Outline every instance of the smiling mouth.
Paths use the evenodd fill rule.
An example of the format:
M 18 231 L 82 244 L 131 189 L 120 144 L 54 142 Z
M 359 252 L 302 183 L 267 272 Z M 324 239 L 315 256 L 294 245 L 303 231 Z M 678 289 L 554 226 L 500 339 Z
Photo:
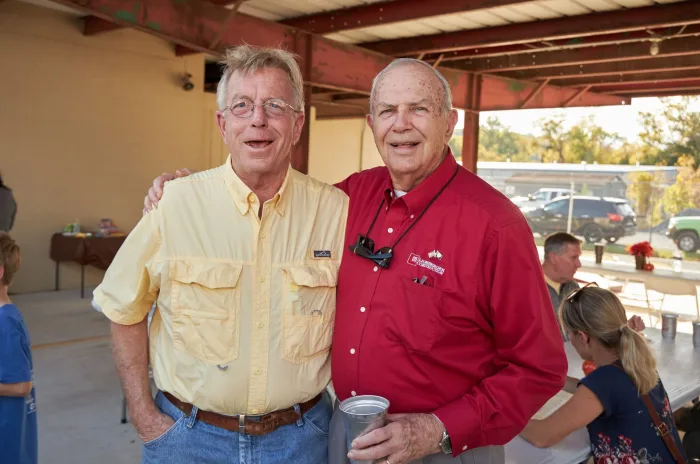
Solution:
M 273 142 L 269 140 L 253 140 L 245 142 L 246 145 L 252 148 L 264 148 L 271 144 Z
M 417 146 L 419 142 L 406 142 L 404 143 L 391 143 L 390 145 L 395 148 L 408 148 Z

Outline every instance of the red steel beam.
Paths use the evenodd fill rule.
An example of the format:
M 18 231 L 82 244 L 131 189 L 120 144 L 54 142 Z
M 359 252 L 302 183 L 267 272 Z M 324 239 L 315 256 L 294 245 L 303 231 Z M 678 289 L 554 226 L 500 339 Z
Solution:
M 122 29 L 123 26 L 110 21 L 105 20 L 101 18 L 94 16 L 86 16 L 84 19 L 84 23 L 83 34 L 86 36 L 92 36 L 115 30 Z
M 665 56 L 647 59 L 624 61 L 618 61 L 609 63 L 587 64 L 568 66 L 547 67 L 539 69 L 516 71 L 505 74 L 509 77 L 520 79 L 558 79 L 603 76 L 619 76 L 653 71 L 664 72 L 700 69 L 700 50 L 698 55 L 692 55 L 668 57 Z
M 283 20 L 281 23 L 289 26 L 319 34 L 323 34 L 352 29 L 386 24 L 448 14 L 458 13 L 523 3 L 532 0 L 473 0 L 465 1 L 443 0 L 393 0 L 335 10 Z
M 443 61 L 454 61 L 481 57 L 498 56 L 508 54 L 527 53 L 579 48 L 593 46 L 636 42 L 656 38 L 676 38 L 700 35 L 700 24 L 686 26 L 632 31 L 618 33 L 579 37 L 544 42 L 540 41 L 528 43 L 501 46 L 474 48 L 437 54 L 424 54 L 423 59 L 428 62 L 434 61 L 438 56 L 443 55 Z
M 185 56 L 200 53 L 202 52 L 199 50 L 195 50 L 191 48 L 179 44 L 175 44 L 174 51 L 175 49 L 175 55 L 178 56 Z
M 589 85 L 595 88 L 608 84 L 654 83 L 655 82 L 678 81 L 683 81 L 694 80 L 700 78 L 700 68 L 693 70 L 689 70 L 665 72 L 656 72 L 633 74 L 628 74 L 620 76 L 596 76 L 577 78 L 570 78 L 556 81 L 556 85 L 574 86 Z M 548 79 L 542 82 L 549 82 Z
M 688 37 L 682 38 L 665 40 L 659 44 L 659 53 L 655 56 L 650 54 L 650 42 L 629 43 L 620 45 L 609 45 L 566 50 L 475 59 L 463 62 L 453 62 L 450 66 L 456 68 L 479 72 L 495 72 L 529 70 L 547 67 L 560 66 L 570 66 L 597 63 L 608 63 L 629 60 L 652 59 L 664 57 L 694 55 L 700 53 L 700 37 Z
M 545 79 L 523 100 L 519 106 L 519 109 L 523 109 L 549 84 L 549 79 Z
M 582 88 L 581 88 L 578 92 L 567 100 L 563 105 L 564 108 L 568 107 L 581 97 L 583 95 L 587 92 L 588 92 L 591 86 L 586 86 Z
M 668 27 L 700 23 L 700 2 L 694 1 L 683 2 L 597 13 L 524 23 L 430 35 L 365 43 L 361 45 L 372 50 L 391 55 L 399 55 L 425 53 L 441 53 L 469 48 L 507 45 L 544 40 L 548 41 L 601 34 L 618 33 L 634 30 Z
M 311 60 L 306 77 L 306 83 L 314 86 L 358 93 L 369 94 L 372 81 L 376 74 L 392 61 L 391 57 L 355 46 L 334 41 L 277 23 L 242 14 L 238 14 L 233 22 L 221 33 L 227 14 L 227 9 L 199 0 L 150 2 L 145 9 L 141 0 L 54 0 L 59 3 L 122 25 L 141 30 L 194 50 L 217 55 L 226 47 L 246 43 L 254 45 L 285 48 Z M 483 110 L 515 109 L 538 83 L 508 79 L 492 76 L 483 76 L 481 104 Z M 576 89 L 548 86 L 531 102 L 530 107 L 557 108 L 575 93 Z M 454 107 L 466 108 L 467 85 L 471 73 L 452 69 L 440 68 L 451 86 L 455 96 Z M 578 101 L 583 106 L 623 105 L 627 100 L 614 96 L 589 92 Z M 219 44 L 214 50 L 209 47 L 220 34 Z M 307 70 L 307 65 L 302 62 L 302 68 Z
M 670 90 L 658 91 L 658 90 L 634 92 L 627 93 L 624 95 L 632 99 L 636 98 L 659 97 L 682 96 L 695 96 L 700 95 L 700 88 L 698 89 L 684 89 Z
M 607 92 L 619 94 L 637 93 L 649 91 L 657 91 L 662 92 L 700 89 L 700 77 L 693 80 L 683 81 L 673 81 L 654 83 L 644 83 L 624 85 L 606 85 L 598 88 Z

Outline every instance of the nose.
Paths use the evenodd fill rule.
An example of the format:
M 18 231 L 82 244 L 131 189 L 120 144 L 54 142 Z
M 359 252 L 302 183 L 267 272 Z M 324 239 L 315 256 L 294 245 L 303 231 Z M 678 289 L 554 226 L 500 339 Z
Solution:
M 403 132 L 409 130 L 411 127 L 410 119 L 410 115 L 408 111 L 404 109 L 399 109 L 397 112 L 396 119 L 393 126 L 393 130 L 397 132 Z
M 575 262 L 575 268 L 577 269 L 582 267 L 582 266 L 581 262 L 579 258 L 577 258 Z
M 266 127 L 267 123 L 267 116 L 262 105 L 256 105 L 254 108 L 253 113 L 251 117 L 251 125 L 258 128 L 262 127 Z

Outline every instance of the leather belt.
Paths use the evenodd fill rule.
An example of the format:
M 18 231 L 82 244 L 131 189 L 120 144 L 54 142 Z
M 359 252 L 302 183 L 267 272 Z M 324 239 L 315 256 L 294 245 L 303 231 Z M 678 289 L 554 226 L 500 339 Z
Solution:
M 322 399 L 322 393 L 306 402 L 300 404 L 300 414 L 296 412 L 294 408 L 290 408 L 273 412 L 260 416 L 255 416 L 256 420 L 248 418 L 244 415 L 228 416 L 209 411 L 197 410 L 195 418 L 211 425 L 231 431 L 252 435 L 265 435 L 273 431 L 282 426 L 291 424 L 295 422 L 303 415 L 315 406 Z M 193 408 L 193 405 L 182 401 L 167 392 L 163 392 L 164 396 L 177 408 L 189 416 Z

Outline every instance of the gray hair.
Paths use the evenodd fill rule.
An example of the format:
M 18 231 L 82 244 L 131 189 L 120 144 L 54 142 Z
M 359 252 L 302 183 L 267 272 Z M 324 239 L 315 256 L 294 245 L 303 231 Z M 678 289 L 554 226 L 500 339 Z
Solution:
M 431 71 L 440 82 L 443 89 L 442 108 L 443 114 L 447 114 L 452 108 L 452 98 L 450 86 L 446 79 L 439 71 L 429 64 L 420 60 L 412 58 L 398 58 L 393 61 L 380 72 L 377 75 L 374 79 L 372 84 L 369 103 L 370 103 L 370 112 L 373 112 L 374 101 L 376 88 L 383 78 L 385 74 L 393 68 L 401 65 L 412 64 L 416 64 L 424 66 Z
M 559 255 L 563 253 L 567 245 L 571 244 L 574 245 L 579 245 L 583 242 L 572 235 L 564 232 L 558 232 L 546 237 L 544 244 L 544 254 L 545 260 L 549 260 L 549 254 L 552 253 Z
M 259 70 L 267 68 L 276 68 L 285 71 L 289 79 L 293 92 L 292 106 L 298 111 L 304 112 L 304 94 L 302 74 L 294 54 L 277 48 L 266 48 L 247 45 L 242 45 L 226 50 L 224 57 L 220 62 L 224 67 L 222 75 L 217 87 L 217 105 L 221 111 L 226 107 L 227 95 L 227 89 L 230 78 L 236 72 L 243 74 L 253 73 Z

